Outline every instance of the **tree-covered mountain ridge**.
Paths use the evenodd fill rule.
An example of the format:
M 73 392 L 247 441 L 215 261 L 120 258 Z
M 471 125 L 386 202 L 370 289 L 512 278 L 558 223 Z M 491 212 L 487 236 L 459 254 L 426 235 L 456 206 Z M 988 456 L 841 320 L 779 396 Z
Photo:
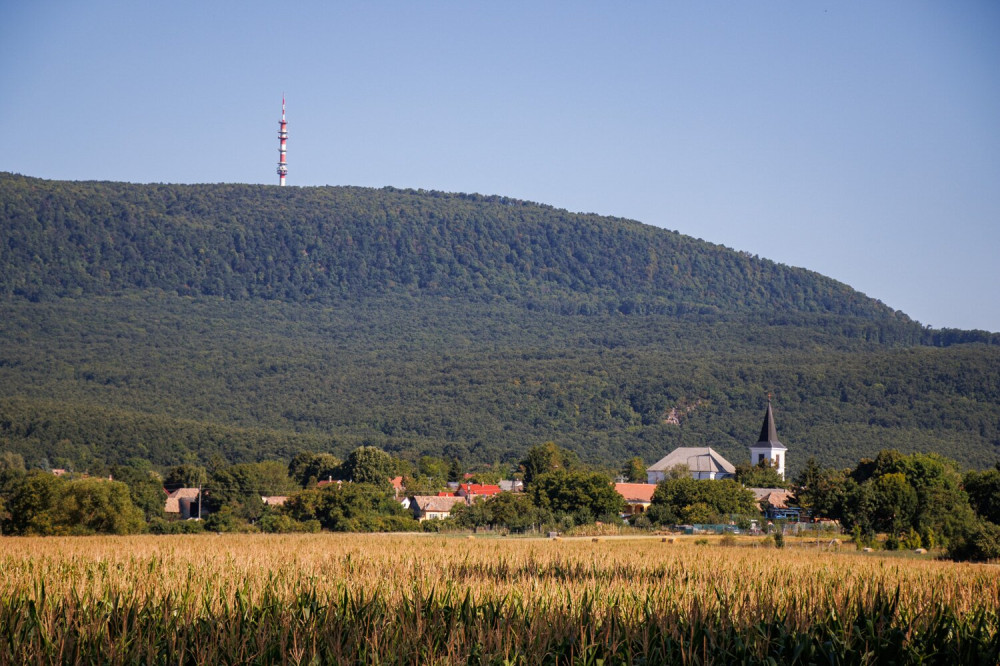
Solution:
M 834 280 L 640 223 L 566 211 L 500 197 L 347 187 L 293 188 L 241 185 L 149 185 L 52 181 L 0 173 L 0 450 L 19 453 L 31 464 L 94 470 L 138 455 L 161 467 L 222 457 L 231 462 L 286 458 L 308 448 L 344 456 L 357 445 L 375 445 L 400 456 L 443 455 L 473 465 L 516 462 L 530 447 L 551 439 L 589 463 L 614 468 L 635 455 L 652 464 L 676 446 L 711 446 L 735 462 L 745 459 L 768 394 L 774 393 L 780 431 L 793 473 L 812 455 L 824 464 L 850 465 L 883 449 L 943 453 L 969 466 L 988 467 L 1000 457 L 1000 334 L 981 331 L 932 330 Z
M 3 243 L 0 247 L 0 294 L 37 300 L 51 297 L 108 294 L 126 290 L 155 288 L 178 294 L 320 302 L 394 292 L 487 300 L 497 299 L 574 314 L 615 311 L 687 315 L 738 313 L 803 313 L 847 315 L 911 326 L 910 318 L 836 280 L 670 231 L 624 219 L 576 213 L 498 196 L 352 187 L 280 187 L 252 185 L 141 185 L 120 183 L 52 181 L 0 173 Z

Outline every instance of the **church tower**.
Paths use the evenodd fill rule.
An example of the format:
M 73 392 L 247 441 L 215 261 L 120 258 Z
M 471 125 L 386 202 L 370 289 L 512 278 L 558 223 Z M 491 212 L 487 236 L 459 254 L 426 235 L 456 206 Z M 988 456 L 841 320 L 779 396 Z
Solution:
M 769 397 L 764 420 L 758 442 L 750 447 L 751 459 L 751 464 L 756 465 L 765 460 L 774 466 L 781 477 L 785 479 L 785 460 L 787 448 L 778 440 L 771 402 Z

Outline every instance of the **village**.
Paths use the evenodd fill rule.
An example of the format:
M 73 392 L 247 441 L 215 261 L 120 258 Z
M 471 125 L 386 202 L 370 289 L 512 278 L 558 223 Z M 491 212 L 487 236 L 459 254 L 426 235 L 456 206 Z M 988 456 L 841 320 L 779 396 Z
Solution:
M 531 447 L 518 462 L 465 471 L 458 460 L 424 455 L 414 462 L 370 445 L 356 446 L 343 461 L 330 453 L 298 452 L 291 461 L 269 460 L 231 464 L 217 457 L 207 466 L 187 463 L 159 472 L 137 457 L 92 476 L 64 469 L 26 468 L 23 459 L 8 452 L 0 454 L 0 532 L 6 535 L 151 534 L 231 533 L 404 532 L 545 536 L 685 534 L 762 536 L 780 547 L 785 535 L 821 535 L 829 541 L 847 538 L 856 548 L 947 552 L 954 558 L 987 559 L 1000 548 L 994 525 L 1000 469 L 964 471 L 958 462 L 936 453 L 904 453 L 888 448 L 847 468 L 822 467 L 812 458 L 797 466 L 795 479 L 786 479 L 789 449 L 780 441 L 773 408 L 768 399 L 759 433 L 743 461 L 733 463 L 711 447 L 677 447 L 649 466 L 635 456 L 616 472 L 584 464 L 575 453 L 550 441 Z
M 738 468 L 711 447 L 678 447 L 645 470 L 646 480 L 637 482 L 619 474 L 613 484 L 614 491 L 621 499 L 618 516 L 624 525 L 649 524 L 642 519 L 653 503 L 653 498 L 659 484 L 668 479 L 685 478 L 714 481 L 735 480 Z M 505 493 L 525 493 L 525 482 L 522 478 L 500 480 L 496 483 L 477 483 L 473 473 L 464 473 L 462 481 L 448 481 L 447 489 L 431 494 L 409 493 L 404 475 L 397 475 L 389 479 L 394 500 L 419 523 L 452 519 L 465 508 Z M 724 517 L 727 521 L 719 524 L 677 525 L 690 533 L 745 531 L 750 534 L 758 534 L 773 528 L 774 522 L 795 523 L 810 520 L 810 513 L 796 505 L 794 495 L 786 484 L 773 487 L 750 487 L 759 517 L 737 523 L 733 516 Z M 768 402 L 759 438 L 749 448 L 749 464 L 772 473 L 770 478 L 784 480 L 788 449 L 779 441 L 772 405 Z M 200 520 L 208 515 L 201 502 L 204 489 L 196 487 L 179 487 L 165 492 L 164 515 L 183 520 Z M 285 507 L 290 495 L 261 495 L 261 504 L 267 508 Z M 352 481 L 330 477 L 315 482 L 315 490 L 342 486 Z

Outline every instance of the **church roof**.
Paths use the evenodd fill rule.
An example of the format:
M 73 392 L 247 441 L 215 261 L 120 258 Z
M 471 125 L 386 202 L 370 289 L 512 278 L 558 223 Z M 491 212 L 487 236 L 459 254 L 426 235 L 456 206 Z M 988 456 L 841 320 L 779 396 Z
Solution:
M 735 467 L 728 461 L 710 447 L 679 447 L 665 457 L 647 469 L 647 471 L 666 471 L 678 465 L 688 467 L 691 472 L 707 472 L 735 474 Z
M 786 448 L 778 439 L 771 403 L 769 401 L 767 407 L 764 420 L 758 442 L 755 446 L 767 446 L 774 449 L 786 450 Z

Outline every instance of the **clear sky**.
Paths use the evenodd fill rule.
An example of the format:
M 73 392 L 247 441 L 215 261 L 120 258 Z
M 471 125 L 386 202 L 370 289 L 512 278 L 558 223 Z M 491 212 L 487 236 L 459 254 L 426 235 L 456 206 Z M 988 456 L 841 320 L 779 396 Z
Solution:
M 835 277 L 930 326 L 1000 329 L 1000 1 L 681 2 L 410 1 L 404 2 L 84 2 L 0 1 L 0 170 L 53 179 L 186 183 L 215 181 L 275 184 L 281 93 L 287 95 L 289 185 L 384 185 L 513 196 L 577 211 L 628 217 Z

